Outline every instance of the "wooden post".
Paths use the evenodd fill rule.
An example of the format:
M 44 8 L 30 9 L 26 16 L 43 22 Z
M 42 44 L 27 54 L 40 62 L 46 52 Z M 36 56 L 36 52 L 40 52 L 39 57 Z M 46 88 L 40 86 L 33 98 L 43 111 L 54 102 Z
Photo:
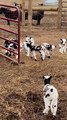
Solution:
M 28 27 L 29 33 L 31 31 L 32 23 L 32 0 L 28 0 Z
M 61 28 L 62 16 L 62 0 L 58 0 L 58 28 Z
M 24 28 L 25 24 L 25 0 L 22 0 L 22 28 Z

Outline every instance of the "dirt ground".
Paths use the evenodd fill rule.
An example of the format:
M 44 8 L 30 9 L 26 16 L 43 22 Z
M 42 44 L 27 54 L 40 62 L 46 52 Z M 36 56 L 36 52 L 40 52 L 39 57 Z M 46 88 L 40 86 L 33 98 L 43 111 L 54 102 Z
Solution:
M 56 49 L 53 51 L 50 59 L 47 58 L 43 61 L 41 61 L 40 56 L 37 52 L 37 61 L 32 60 L 31 58 L 26 56 L 24 52 L 22 50 L 21 56 L 22 54 L 22 64 L 18 65 L 15 64 L 8 60 L 3 57 L 0 56 L 0 120 L 52 120 L 54 119 L 52 116 L 51 112 L 49 112 L 49 114 L 47 116 L 43 114 L 44 105 L 43 98 L 43 86 L 44 88 L 42 77 L 44 75 L 51 75 L 53 76 L 53 80 L 51 82 L 57 89 L 59 93 L 59 98 L 57 116 L 56 116 L 55 120 L 67 120 L 67 54 L 63 54 L 59 53 L 59 46 L 58 46 L 60 38 L 67 38 L 67 29 L 63 28 L 61 30 L 57 29 L 57 13 L 53 14 L 54 13 L 45 12 L 44 18 L 42 19 L 41 24 L 40 26 L 36 26 L 36 21 L 32 21 L 34 22 L 31 33 L 29 34 L 27 26 L 26 25 L 24 30 L 23 32 L 21 28 L 21 39 L 22 43 L 25 39 L 25 36 L 28 35 L 34 37 L 36 45 L 37 44 L 42 44 L 40 43 L 47 42 L 56 45 Z M 0 20 L 0 26 L 5 27 L 12 30 L 13 29 L 17 31 L 17 26 L 12 23 L 11 24 L 9 27 L 4 21 Z M 1 32 L 0 31 L 0 35 L 4 35 L 4 37 L 15 37 L 11 35 Z M 0 43 L 2 43 L 1 40 Z

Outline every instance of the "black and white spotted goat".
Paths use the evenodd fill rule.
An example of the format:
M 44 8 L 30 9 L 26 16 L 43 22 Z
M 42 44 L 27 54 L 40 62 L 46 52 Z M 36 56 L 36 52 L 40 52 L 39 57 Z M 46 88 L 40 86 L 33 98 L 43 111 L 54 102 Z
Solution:
M 29 57 L 31 53 L 31 58 L 35 58 L 33 59 L 37 60 L 36 55 L 36 51 L 39 51 L 40 50 L 40 46 L 35 46 L 34 39 L 33 37 L 26 37 L 26 41 L 24 43 L 23 41 L 22 48 L 24 48 L 26 52 L 27 57 L 28 55 Z
M 46 56 L 47 57 L 50 58 L 51 52 L 52 51 L 54 50 L 56 46 L 46 43 L 43 43 L 41 46 L 40 52 L 41 56 L 41 59 L 44 60 Z
M 35 45 L 34 40 L 34 38 L 30 37 L 26 37 L 26 41 L 22 43 L 24 44 L 22 45 L 24 49 L 25 48 L 27 55 L 28 56 L 30 56 L 30 52 L 31 53 L 31 57 L 35 59 L 36 60 L 37 60 L 36 56 L 36 52 L 37 50 L 40 54 L 42 60 L 44 60 L 46 56 L 49 58 L 50 58 L 50 53 L 54 48 L 55 50 L 55 46 L 47 43 L 43 43 L 42 45 Z
M 49 110 L 51 110 L 53 116 L 56 116 L 58 105 L 58 97 L 59 97 L 57 89 L 52 85 L 51 86 L 50 81 L 52 77 L 53 76 L 43 76 L 44 83 L 43 94 L 45 106 L 45 109 L 43 111 L 44 114 L 48 114 Z
M 63 39 L 65 38 L 61 39 L 60 38 L 59 48 L 59 52 L 63 53 L 62 54 L 67 52 L 67 39 Z
M 6 40 L 4 41 L 4 46 L 5 48 L 9 49 L 9 50 L 6 50 L 4 52 L 5 55 L 9 56 L 9 57 L 13 55 L 13 56 L 15 55 L 16 59 L 18 58 L 18 55 L 17 54 L 16 55 L 13 52 L 15 52 L 18 53 L 18 42 L 17 39 L 14 39 L 12 38 L 10 40 Z M 12 51 L 14 51 L 12 52 Z M 20 48 L 21 48 L 21 47 Z M 10 51 L 9 50 L 10 50 Z

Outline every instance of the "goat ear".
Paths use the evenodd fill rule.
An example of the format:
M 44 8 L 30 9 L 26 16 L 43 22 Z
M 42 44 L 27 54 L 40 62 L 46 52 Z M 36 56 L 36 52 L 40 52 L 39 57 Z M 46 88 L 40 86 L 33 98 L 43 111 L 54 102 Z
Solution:
M 53 77 L 51 76 L 46 75 L 48 76 L 43 76 L 43 79 L 51 79 Z
M 60 39 L 60 43 L 61 42 L 64 40 Z
M 50 76 L 50 81 L 52 78 L 52 76 Z

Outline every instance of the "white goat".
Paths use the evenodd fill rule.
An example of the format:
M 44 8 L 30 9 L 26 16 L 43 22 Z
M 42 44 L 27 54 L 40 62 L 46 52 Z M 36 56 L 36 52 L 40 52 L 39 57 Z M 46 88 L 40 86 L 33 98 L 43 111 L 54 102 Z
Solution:
M 56 116 L 57 111 L 58 97 L 59 96 L 58 93 L 57 89 L 53 86 L 50 84 L 50 79 L 51 81 L 52 76 L 43 76 L 44 82 L 43 94 L 45 106 L 45 108 L 43 112 L 44 114 L 48 114 L 48 112 L 50 109 L 54 117 L 55 116 Z
M 63 53 L 62 54 L 67 52 L 67 39 L 60 39 L 59 48 L 60 46 L 59 51 L 59 52 Z

